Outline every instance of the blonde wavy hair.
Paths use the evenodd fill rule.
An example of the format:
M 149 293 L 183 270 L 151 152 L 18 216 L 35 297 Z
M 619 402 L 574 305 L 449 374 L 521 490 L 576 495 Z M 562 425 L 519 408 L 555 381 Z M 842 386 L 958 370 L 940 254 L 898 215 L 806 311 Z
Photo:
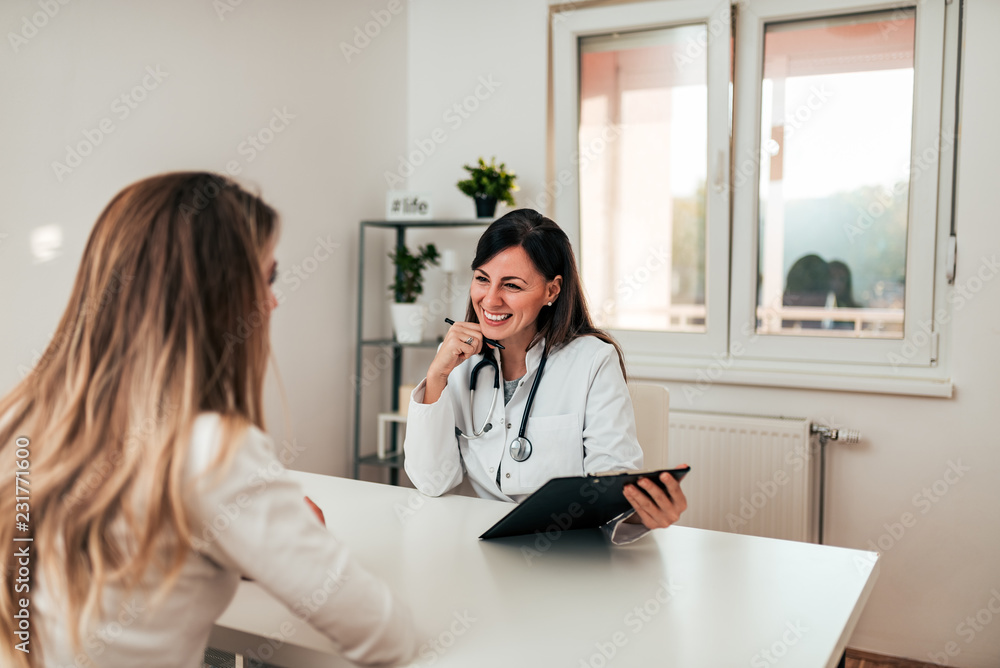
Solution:
M 47 592 L 58 592 L 73 646 L 79 650 L 81 635 L 101 614 L 101 590 L 110 583 L 132 591 L 152 572 L 161 583 L 153 599 L 164 596 L 175 582 L 191 545 L 191 531 L 182 504 L 182 477 L 192 423 L 200 411 L 220 412 L 226 429 L 218 462 L 228 462 L 249 424 L 265 429 L 261 395 L 269 351 L 269 286 L 259 264 L 277 238 L 278 218 L 273 208 L 223 176 L 188 171 L 155 176 L 127 186 L 103 209 L 89 237 L 69 302 L 54 337 L 36 366 L 0 403 L 0 518 L 0 569 L 0 664 L 25 668 L 42 665 L 37 619 L 31 623 L 30 654 L 15 649 L 19 600 L 31 594 L 15 588 L 19 565 L 14 548 L 30 546 L 30 588 L 41 571 Z M 26 492 L 30 515 L 27 532 L 16 529 L 17 496 Z M 15 469 L 19 460 L 29 462 L 20 489 L 15 493 Z M 123 522 L 128 541 L 107 540 Z M 12 542 L 14 538 L 32 538 L 34 542 Z M 16 457 L 19 445 L 30 445 Z

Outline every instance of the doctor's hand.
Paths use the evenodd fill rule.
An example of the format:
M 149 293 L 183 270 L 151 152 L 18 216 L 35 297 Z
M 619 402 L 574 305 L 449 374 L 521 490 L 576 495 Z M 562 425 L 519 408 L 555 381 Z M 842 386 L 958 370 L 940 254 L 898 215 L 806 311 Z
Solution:
M 448 329 L 443 341 L 429 367 L 427 374 L 427 381 L 423 404 L 430 404 L 435 403 L 443 392 L 449 375 L 454 368 L 473 355 L 477 354 L 483 345 L 481 325 L 477 323 L 465 322 L 457 322 Z
M 626 522 L 643 525 L 649 529 L 665 528 L 675 523 L 687 507 L 686 498 L 678 482 L 668 473 L 662 473 L 660 478 L 667 488 L 667 494 L 654 482 L 642 477 L 637 483 L 642 490 L 637 489 L 637 485 L 625 485 L 624 495 L 636 511 Z

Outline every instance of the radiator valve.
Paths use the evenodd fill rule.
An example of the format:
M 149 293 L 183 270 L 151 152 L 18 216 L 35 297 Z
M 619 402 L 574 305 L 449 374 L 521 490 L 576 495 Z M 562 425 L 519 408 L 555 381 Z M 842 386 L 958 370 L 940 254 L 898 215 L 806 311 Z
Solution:
M 819 434 L 820 442 L 824 444 L 829 441 L 836 441 L 851 444 L 855 444 L 860 442 L 861 435 L 859 430 L 853 429 L 835 429 L 821 425 L 811 424 L 811 434 Z

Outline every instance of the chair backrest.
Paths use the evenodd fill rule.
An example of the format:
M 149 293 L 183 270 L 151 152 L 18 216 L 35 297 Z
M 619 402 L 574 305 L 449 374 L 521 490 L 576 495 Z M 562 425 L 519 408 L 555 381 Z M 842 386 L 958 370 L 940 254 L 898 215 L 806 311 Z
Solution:
M 636 419 L 637 438 L 642 448 L 644 457 L 644 469 L 666 469 L 669 428 L 669 390 L 661 385 L 639 382 L 629 382 L 629 389 Z

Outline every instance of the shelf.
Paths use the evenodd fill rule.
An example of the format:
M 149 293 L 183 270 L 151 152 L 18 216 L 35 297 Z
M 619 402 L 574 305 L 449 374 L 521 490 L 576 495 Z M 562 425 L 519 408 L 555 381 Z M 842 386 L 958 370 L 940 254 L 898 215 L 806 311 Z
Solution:
M 385 220 L 370 220 L 362 221 L 362 225 L 375 227 L 392 228 L 430 228 L 486 226 L 492 223 L 493 219 L 466 219 L 464 220 L 395 220 L 391 221 Z
M 381 466 L 393 469 L 403 469 L 404 454 L 400 453 L 390 455 L 385 458 L 379 458 L 376 454 L 359 457 L 357 463 L 363 465 Z
M 361 344 L 367 346 L 374 346 L 406 348 L 436 348 L 441 344 L 442 340 L 438 339 L 427 341 L 422 341 L 418 343 L 400 343 L 393 339 L 367 339 L 361 341 Z
M 492 219 L 476 219 L 468 218 L 444 220 L 365 220 L 360 223 L 358 246 L 357 308 L 355 350 L 355 378 L 360 379 L 365 375 L 365 347 L 379 347 L 391 354 L 377 353 L 381 357 L 391 357 L 391 365 L 380 365 L 380 369 L 391 369 L 391 383 L 390 406 L 379 406 L 394 413 L 399 410 L 398 388 L 402 385 L 403 365 L 406 350 L 423 350 L 434 352 L 441 343 L 441 338 L 437 337 L 417 343 L 400 343 L 391 337 L 365 338 L 362 331 L 365 320 L 366 282 L 366 238 L 369 233 L 383 238 L 387 233 L 395 237 L 395 247 L 405 246 L 407 231 L 411 229 L 437 230 L 453 230 L 462 228 L 482 230 L 492 223 Z M 360 474 L 359 467 L 364 466 L 380 467 L 388 471 L 390 484 L 398 484 L 399 472 L 403 465 L 403 455 L 399 453 L 382 459 L 375 453 L 362 456 L 362 424 L 368 422 L 361 416 L 362 391 L 368 382 L 355 382 L 354 387 L 353 471 L 356 480 Z M 378 419 L 382 451 L 394 451 L 402 447 L 396 428 L 389 429 L 388 439 L 385 434 L 387 422 L 383 411 L 376 411 L 384 416 Z

